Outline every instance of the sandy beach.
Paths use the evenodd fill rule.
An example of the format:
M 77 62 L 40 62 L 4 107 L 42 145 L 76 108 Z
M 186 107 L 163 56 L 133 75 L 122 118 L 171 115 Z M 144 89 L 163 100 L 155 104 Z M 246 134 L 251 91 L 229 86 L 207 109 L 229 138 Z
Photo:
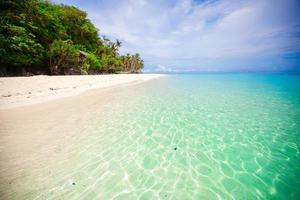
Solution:
M 77 76 L 49 76 L 21 77 L 1 78 L 0 135 L 0 199 L 23 199 L 27 197 L 30 199 L 30 192 L 36 190 L 36 186 L 32 185 L 33 182 L 43 185 L 50 190 L 52 186 L 46 186 L 48 181 L 55 177 L 55 173 L 60 173 L 58 166 L 62 166 L 69 162 L 68 160 L 73 158 L 72 153 L 78 151 L 71 146 L 79 142 L 81 137 L 85 137 L 83 131 L 96 121 L 95 116 L 103 116 L 115 105 L 120 101 L 119 92 L 126 93 L 133 89 L 138 83 L 160 77 L 163 75 L 150 74 L 144 75 L 140 74 L 136 75 L 130 75 Z
M 104 88 L 131 83 L 135 83 L 149 80 L 160 77 L 165 75 L 153 74 L 121 74 L 117 75 L 98 75 L 76 76 L 43 76 L 21 77 L 16 77 L 0 78 L 0 109 L 6 109 L 28 105 L 40 103 L 52 100 L 70 96 L 74 96 L 93 89 Z

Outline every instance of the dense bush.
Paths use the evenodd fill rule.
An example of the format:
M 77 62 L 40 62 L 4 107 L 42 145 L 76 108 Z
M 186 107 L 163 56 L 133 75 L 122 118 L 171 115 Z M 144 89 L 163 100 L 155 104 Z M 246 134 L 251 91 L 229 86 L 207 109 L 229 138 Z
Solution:
M 75 66 L 79 67 L 78 68 L 78 71 L 80 71 L 80 67 L 79 62 L 80 62 L 79 51 L 73 44 L 71 40 L 64 40 L 66 41 L 59 40 L 55 40 L 50 46 L 49 52 L 50 62 L 50 70 L 52 74 L 67 74 L 67 71 Z
M 87 56 L 89 64 L 89 69 L 96 70 L 100 71 L 102 67 L 100 59 L 94 54 L 92 53 L 87 53 Z

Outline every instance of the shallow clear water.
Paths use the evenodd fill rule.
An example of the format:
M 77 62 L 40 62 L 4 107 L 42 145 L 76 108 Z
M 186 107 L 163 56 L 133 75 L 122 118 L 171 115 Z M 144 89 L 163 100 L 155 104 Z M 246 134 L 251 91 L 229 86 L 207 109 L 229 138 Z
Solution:
M 95 117 L 93 125 L 82 130 L 82 134 L 74 144 L 66 147 L 67 157 L 62 153 L 63 160 L 55 175 L 47 177 L 47 186 L 41 186 L 27 196 L 28 198 L 69 199 L 180 199 L 300 199 L 300 77 L 295 75 L 227 74 L 204 74 L 200 75 L 174 75 L 116 91 L 115 96 L 118 100 L 105 105 L 105 112 Z

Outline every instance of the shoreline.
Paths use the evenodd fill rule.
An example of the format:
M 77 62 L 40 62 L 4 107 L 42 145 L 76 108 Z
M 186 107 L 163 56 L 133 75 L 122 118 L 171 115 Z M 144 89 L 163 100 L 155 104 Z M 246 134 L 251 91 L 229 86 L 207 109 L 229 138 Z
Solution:
M 114 74 L 112 75 L 89 75 L 67 76 L 46 76 L 48 75 L 25 77 L 8 77 L 0 78 L 0 110 L 4 110 L 47 102 L 68 97 L 76 96 L 95 89 L 101 89 L 124 85 L 125 84 L 129 84 L 142 82 L 166 76 L 162 74 Z
M 25 195 L 29 200 L 31 197 L 29 191 L 36 191 L 36 187 L 41 188 L 55 189 L 56 185 L 48 185 L 43 183 L 61 176 L 59 171 L 66 165 L 78 166 L 78 162 L 73 162 L 72 158 L 77 158 L 72 153 L 77 151 L 76 145 L 80 144 L 82 140 L 87 139 L 92 127 L 96 127 L 98 123 L 102 122 L 108 113 L 112 114 L 114 110 L 118 110 L 117 104 L 124 94 L 128 94 L 134 91 L 136 87 L 143 87 L 141 83 L 164 76 L 159 74 L 145 75 L 117 75 L 93 76 L 95 83 L 89 87 L 84 87 L 75 93 L 68 93 L 64 95 L 59 95 L 54 98 L 50 98 L 53 90 L 47 89 L 45 93 L 50 95 L 35 99 L 38 102 L 28 102 L 28 105 L 11 104 L 8 110 L 1 105 L 0 114 L 0 153 L 0 199 L 22 199 Z M 32 84 L 32 80 L 46 78 L 45 77 L 26 77 L 8 78 L 7 84 L 15 80 L 21 81 L 26 80 L 27 83 L 20 86 L 19 90 L 23 88 L 25 90 L 29 83 Z M 70 81 L 58 82 L 60 85 L 68 83 L 72 86 L 72 81 L 77 80 L 75 76 L 69 77 L 65 76 L 52 78 Z M 97 135 L 101 138 L 107 138 L 108 133 Z M 45 82 L 36 81 L 44 86 Z M 2 82 L 1 87 L 3 87 L 3 79 L 0 79 Z M 61 89 L 62 91 L 70 91 L 66 89 Z M 34 85 L 35 89 L 40 87 Z M 47 81 L 51 77 L 46 77 Z M 15 88 L 18 83 L 14 83 Z M 66 179 L 64 184 L 68 184 Z M 31 100 L 37 97 L 33 96 Z M 32 95 L 36 94 L 32 91 Z

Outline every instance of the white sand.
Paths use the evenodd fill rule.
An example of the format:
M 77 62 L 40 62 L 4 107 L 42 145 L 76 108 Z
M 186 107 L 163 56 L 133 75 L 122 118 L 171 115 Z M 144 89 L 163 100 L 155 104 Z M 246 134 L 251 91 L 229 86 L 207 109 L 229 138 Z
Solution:
M 35 104 L 45 102 L 47 101 L 64 97 L 77 95 L 92 89 L 103 88 L 131 83 L 136 82 L 145 81 L 160 77 L 165 75 L 153 74 L 120 74 L 118 75 L 103 75 L 71 76 L 44 76 L 22 77 L 16 77 L 0 78 L 0 109 L 7 109 L 22 106 Z

